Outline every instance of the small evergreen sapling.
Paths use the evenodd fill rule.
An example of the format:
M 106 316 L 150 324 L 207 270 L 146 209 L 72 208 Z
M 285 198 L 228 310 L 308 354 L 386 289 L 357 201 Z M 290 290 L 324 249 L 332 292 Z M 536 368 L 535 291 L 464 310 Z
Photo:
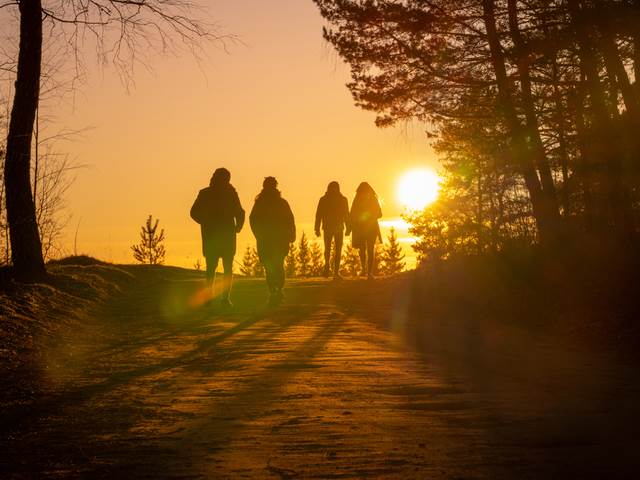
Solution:
M 154 222 L 150 214 L 144 226 L 142 226 L 140 235 L 141 239 L 140 243 L 131 247 L 135 259 L 141 263 L 153 265 L 158 265 L 164 262 L 165 253 L 164 240 L 164 229 L 158 231 L 159 219 Z
M 358 250 L 351 245 L 352 244 L 347 244 L 343 251 L 343 255 L 341 265 L 341 271 L 343 275 L 353 277 L 357 277 L 362 268 L 361 264 Z
M 253 276 L 256 263 L 257 263 L 257 257 L 254 252 L 251 246 L 247 244 L 240 269 L 241 274 L 247 277 Z
M 311 272 L 311 255 L 308 241 L 305 233 L 303 232 L 299 241 L 297 252 L 298 272 L 301 277 L 306 277 L 310 276 Z
M 265 275 L 264 265 L 261 262 L 258 255 L 257 251 L 255 247 L 251 248 L 251 253 L 254 259 L 253 267 L 253 271 L 252 275 L 255 277 L 264 277 Z
M 297 256 L 297 249 L 296 245 L 292 243 L 289 248 L 289 251 L 285 259 L 285 273 L 288 278 L 292 278 L 296 276 L 298 271 Z
M 323 274 L 324 266 L 324 262 L 323 253 L 321 248 L 317 241 L 311 242 L 310 251 L 310 272 L 311 276 L 318 277 Z
M 388 242 L 383 247 L 381 254 L 381 263 L 380 267 L 381 272 L 387 275 L 392 275 L 400 272 L 405 269 L 406 264 L 404 261 L 405 256 L 402 252 L 401 244 L 398 241 L 395 229 L 392 227 L 387 238 Z

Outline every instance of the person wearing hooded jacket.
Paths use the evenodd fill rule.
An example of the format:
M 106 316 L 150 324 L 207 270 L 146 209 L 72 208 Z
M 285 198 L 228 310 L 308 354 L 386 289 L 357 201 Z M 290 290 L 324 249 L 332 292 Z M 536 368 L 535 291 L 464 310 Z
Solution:
M 215 277 L 215 272 L 220 259 L 222 259 L 224 272 L 221 299 L 222 306 L 231 307 L 230 294 L 232 281 L 233 261 L 236 251 L 236 236 L 242 229 L 245 219 L 245 212 L 242 208 L 238 195 L 234 187 L 230 184 L 231 174 L 226 168 L 217 168 L 213 174 L 209 186 L 200 191 L 190 211 L 191 218 L 201 226 L 202 246 L 202 252 L 206 260 L 206 277 L 209 285 L 213 285 Z
M 317 207 L 315 221 L 315 234 L 319 237 L 322 229 L 324 240 L 324 257 L 325 261 L 324 276 L 328 278 L 331 268 L 330 262 L 332 245 L 333 244 L 335 248 L 333 271 L 334 279 L 340 279 L 340 266 L 343 242 L 346 226 L 346 234 L 349 235 L 349 208 L 347 198 L 341 194 L 338 181 L 333 181 L 328 184 L 326 193 L 320 199 Z
M 277 180 L 273 177 L 266 177 L 263 183 L 263 189 L 257 196 L 249 218 L 252 231 L 256 239 L 258 256 L 265 269 L 266 279 L 270 294 L 269 304 L 276 305 L 282 301 L 283 297 L 282 291 L 285 279 L 284 260 L 288 253 L 291 244 L 295 241 L 296 235 L 295 220 L 288 202 L 282 197 L 280 192 L 277 188 Z

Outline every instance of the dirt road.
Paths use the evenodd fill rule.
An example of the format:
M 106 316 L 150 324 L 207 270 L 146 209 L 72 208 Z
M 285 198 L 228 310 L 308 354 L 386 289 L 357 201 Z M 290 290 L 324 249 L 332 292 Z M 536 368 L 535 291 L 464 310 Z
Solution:
M 240 280 L 234 288 L 234 311 L 224 313 L 201 303 L 201 279 L 183 271 L 168 270 L 157 278 L 142 279 L 61 343 L 52 345 L 46 359 L 50 395 L 21 416 L 5 420 L 0 457 L 3 478 L 393 478 L 405 479 L 506 478 L 633 478 L 638 471 L 638 388 L 629 370 L 531 337 L 505 348 L 505 337 L 522 335 L 492 328 L 493 355 L 468 355 L 487 346 L 464 324 L 432 329 L 433 338 L 415 342 L 415 322 L 403 296 L 390 293 L 399 288 L 386 281 L 300 281 L 289 286 L 284 306 L 268 310 L 262 281 Z M 436 337 L 465 327 L 457 349 L 435 348 L 447 344 Z M 529 345 L 524 357 L 518 345 Z M 541 359 L 554 359 L 555 368 Z

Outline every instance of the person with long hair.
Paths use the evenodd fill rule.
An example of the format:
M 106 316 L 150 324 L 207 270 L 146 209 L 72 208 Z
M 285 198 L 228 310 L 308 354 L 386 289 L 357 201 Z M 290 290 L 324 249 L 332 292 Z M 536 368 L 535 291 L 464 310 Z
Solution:
M 340 279 L 340 265 L 345 227 L 349 230 L 349 210 L 347 198 L 341 194 L 338 181 L 333 181 L 328 184 L 326 193 L 320 199 L 316 210 L 315 227 L 315 234 L 319 237 L 322 229 L 324 240 L 324 258 L 325 262 L 324 271 L 324 276 L 328 277 L 332 267 L 330 264 L 332 243 L 335 249 L 333 269 L 333 273 L 334 279 Z
M 357 188 L 350 212 L 349 219 L 349 223 L 352 233 L 352 244 L 354 248 L 358 249 L 362 267 L 362 275 L 366 274 L 369 279 L 373 279 L 373 273 L 375 257 L 375 244 L 377 240 L 381 238 L 380 228 L 377 220 L 382 217 L 382 213 L 379 201 L 377 195 L 372 187 L 366 182 L 362 182 Z
M 220 299 L 223 307 L 231 307 L 230 294 L 232 282 L 233 261 L 236 251 L 236 236 L 242 228 L 245 220 L 245 211 L 242 209 L 238 195 L 234 187 L 230 184 L 231 174 L 226 168 L 217 168 L 213 174 L 209 186 L 200 191 L 190 211 L 191 218 L 201 225 L 202 251 L 206 261 L 206 278 L 209 286 L 213 286 L 217 267 L 220 259 L 222 259 L 224 273 Z
M 250 225 L 256 239 L 258 256 L 265 269 L 266 279 L 270 294 L 269 304 L 275 306 L 283 300 L 283 290 L 285 278 L 284 260 L 288 253 L 291 243 L 295 242 L 296 232 L 294 217 L 288 202 L 283 198 L 277 187 L 277 180 L 273 177 L 265 177 L 263 184 L 263 189 L 257 196 L 250 215 Z

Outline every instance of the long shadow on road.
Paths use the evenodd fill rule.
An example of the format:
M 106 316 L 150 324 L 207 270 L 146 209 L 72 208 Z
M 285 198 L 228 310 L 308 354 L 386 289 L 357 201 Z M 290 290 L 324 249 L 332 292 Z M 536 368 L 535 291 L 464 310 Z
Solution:
M 412 311 L 407 287 L 384 281 L 351 281 L 340 284 L 317 281 L 294 283 L 285 306 L 272 311 L 263 307 L 265 289 L 261 282 L 239 281 L 234 292 L 235 311 L 223 314 L 208 306 L 189 304 L 200 287 L 199 281 L 189 277 L 144 283 L 107 306 L 94 321 L 103 328 L 102 337 L 86 340 L 91 347 L 81 370 L 74 371 L 58 391 L 38 403 L 3 414 L 0 461 L 15 477 L 32 476 L 99 478 L 198 478 L 270 476 L 279 478 L 382 475 L 412 478 L 452 478 L 443 468 L 460 462 L 462 475 L 491 478 L 567 478 L 578 471 L 582 478 L 625 473 L 639 444 L 632 432 L 638 408 L 632 405 L 639 394 L 614 377 L 599 360 L 560 351 L 531 334 L 476 319 L 465 319 L 463 311 L 443 318 L 435 311 Z M 318 397 L 297 390 L 305 380 L 316 385 L 333 382 L 331 396 L 347 388 L 346 405 L 359 405 L 366 432 L 357 437 L 353 408 L 341 409 L 338 399 L 326 397 L 326 412 L 346 417 L 331 428 L 311 415 Z M 405 442 L 408 451 L 395 457 L 379 458 L 384 442 L 375 432 L 387 432 L 395 442 Z M 339 459 L 332 447 L 352 441 L 350 457 L 342 458 L 342 473 L 330 469 Z M 312 468 L 306 455 L 317 457 L 323 448 L 326 454 Z M 273 464 L 270 455 L 287 456 L 289 463 Z M 294 414 L 288 398 L 300 398 Z M 289 437 L 302 444 L 287 450 Z M 407 477 L 407 468 L 424 469 Z M 364 453 L 369 447 L 374 457 L 369 461 Z M 318 437 L 305 441 L 305 431 Z M 377 403 L 376 409 L 366 410 L 367 403 Z M 281 445 L 267 445 L 277 437 Z
M 184 368 L 200 356 L 206 355 L 212 348 L 250 329 L 249 333 L 241 336 L 224 356 L 218 356 L 215 363 L 208 367 L 211 375 L 224 370 L 229 364 L 251 353 L 250 346 L 258 342 L 267 342 L 311 315 L 316 307 L 308 305 L 282 309 L 275 323 L 269 318 L 274 313 L 262 307 L 256 308 L 252 302 L 259 295 L 254 284 L 237 294 L 243 304 L 251 303 L 251 307 L 240 308 L 234 313 L 221 316 L 209 307 L 186 309 L 168 320 L 162 316 L 159 308 L 167 291 L 167 282 L 150 286 L 141 296 L 140 291 L 124 295 L 104 309 L 97 321 L 109 326 L 109 337 L 115 339 L 110 346 L 96 349 L 79 383 L 90 382 L 84 385 L 65 389 L 30 405 L 18 407 L 3 413 L 1 420 L 4 444 L 2 464 L 8 465 L 17 458 L 24 458 L 30 472 L 47 470 L 46 463 L 56 458 L 56 444 L 53 438 L 43 435 L 32 437 L 23 445 L 15 441 L 24 432 L 38 429 L 46 422 L 48 430 L 56 430 L 51 424 L 58 421 L 62 442 L 82 443 L 82 430 L 92 433 L 92 427 L 85 424 L 92 419 L 92 409 L 101 409 L 100 397 L 117 395 L 116 391 L 127 387 L 145 378 L 161 375 L 176 369 Z M 200 282 L 184 282 L 177 296 L 182 296 L 182 304 L 202 286 Z M 119 428 L 126 428 L 127 400 L 125 396 L 120 407 L 114 414 Z M 139 355 L 139 351 L 167 342 L 167 347 L 158 358 Z M 32 449 L 43 452 L 49 440 L 48 453 L 39 458 L 26 453 Z M 117 368 L 118 359 L 128 364 L 132 362 L 142 364 L 131 368 Z M 187 343 L 176 350 L 178 354 L 172 351 L 172 342 Z M 109 361 L 109 368 L 105 369 L 102 356 L 114 358 Z M 105 379 L 92 382 L 91 377 Z M 37 459 L 44 461 L 44 465 L 38 465 Z M 189 338 L 189 342 L 182 342 L 185 336 Z M 81 459 L 70 463 L 83 463 Z M 118 338 L 130 338 L 124 342 Z M 62 459 L 69 454 L 62 453 Z M 131 336 L 133 330 L 137 335 Z
M 278 402 L 283 390 L 299 372 L 322 367 L 314 363 L 317 356 L 342 326 L 343 317 L 335 314 L 323 315 L 305 309 L 297 321 L 288 320 L 264 340 L 262 349 L 252 353 L 245 343 L 236 346 L 243 351 L 233 355 L 234 361 L 251 354 L 251 363 L 256 367 L 251 374 L 237 372 L 239 379 L 234 381 L 235 385 L 222 395 L 211 395 L 204 403 L 201 409 L 179 422 L 181 426 L 177 433 L 163 442 L 163 454 L 168 459 L 157 473 L 162 476 L 177 477 L 201 476 L 205 478 L 213 478 L 218 474 L 231 476 L 256 473 L 256 465 L 247 466 L 242 460 L 242 440 L 238 441 L 243 431 L 252 428 L 251 423 L 269 412 L 272 404 Z M 314 324 L 308 328 L 314 331 L 305 339 L 300 339 L 301 343 L 293 342 L 291 346 L 283 346 L 277 351 L 268 341 L 285 332 L 287 327 L 310 322 Z M 184 377 L 198 379 L 204 376 L 213 379 L 223 370 L 219 364 L 199 361 L 184 366 Z M 107 469 L 105 473 L 149 474 L 153 464 L 146 459 L 132 463 L 124 463 Z M 238 456 L 233 460 L 220 458 L 225 450 Z M 187 383 L 184 392 L 189 394 L 194 384 Z M 275 406 L 286 409 L 285 404 Z M 261 472 L 262 466 L 258 466 L 257 472 Z
M 344 308 L 350 309 L 377 326 L 394 332 L 407 348 L 417 352 L 425 362 L 436 368 L 439 378 L 461 382 L 477 403 L 488 401 L 492 412 L 486 429 L 492 454 L 513 463 L 512 472 L 522 477 L 539 478 L 550 476 L 557 478 L 633 478 L 640 469 L 640 460 L 636 454 L 640 445 L 635 426 L 640 417 L 640 391 L 637 387 L 637 370 L 601 351 L 586 348 L 547 329 L 537 330 L 519 319 L 501 318 L 472 318 L 464 306 L 445 303 L 432 292 L 417 291 L 408 277 L 393 284 L 383 281 L 364 286 L 368 294 L 359 296 L 369 300 L 353 302 L 358 297 L 345 291 L 336 291 L 336 302 Z

